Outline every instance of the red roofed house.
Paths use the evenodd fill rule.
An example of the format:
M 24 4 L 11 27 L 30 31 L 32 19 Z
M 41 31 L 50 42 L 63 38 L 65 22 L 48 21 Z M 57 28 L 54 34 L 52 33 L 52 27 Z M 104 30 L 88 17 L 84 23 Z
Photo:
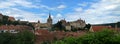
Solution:
M 15 18 L 13 17 L 9 17 L 8 20 L 13 21 L 15 21 Z
M 89 30 L 91 32 L 95 32 L 103 30 L 101 29 L 107 29 L 105 28 L 110 29 L 112 29 L 111 26 L 91 26 Z
M 17 26 L 11 25 L 4 25 L 0 26 L 0 33 L 5 33 L 6 32 L 13 33 L 17 33 L 21 31 L 27 29 L 25 30 L 29 29 L 32 30 L 32 28 L 28 26 L 22 25 L 15 25 Z

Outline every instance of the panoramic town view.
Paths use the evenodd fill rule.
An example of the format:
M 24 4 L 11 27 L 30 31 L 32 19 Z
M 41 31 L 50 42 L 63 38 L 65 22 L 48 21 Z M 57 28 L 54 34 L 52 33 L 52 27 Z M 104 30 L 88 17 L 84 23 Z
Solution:
M 0 44 L 120 44 L 120 0 L 0 0 Z

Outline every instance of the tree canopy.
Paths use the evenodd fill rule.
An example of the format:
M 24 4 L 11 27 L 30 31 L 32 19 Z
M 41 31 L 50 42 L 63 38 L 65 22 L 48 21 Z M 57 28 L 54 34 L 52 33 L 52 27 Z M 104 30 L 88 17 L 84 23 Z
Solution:
M 108 30 L 104 29 L 106 30 L 98 31 L 100 32 L 89 33 L 81 37 L 76 37 L 78 38 L 72 37 L 67 37 L 61 40 L 55 41 L 51 44 L 120 44 L 119 40 L 120 42 L 120 33 L 110 30 L 106 29 Z
M 34 40 L 35 42 L 34 38 L 35 40 L 34 35 L 32 32 L 28 31 L 23 31 L 23 32 L 15 34 L 7 33 L 0 33 L 0 44 L 34 44 Z

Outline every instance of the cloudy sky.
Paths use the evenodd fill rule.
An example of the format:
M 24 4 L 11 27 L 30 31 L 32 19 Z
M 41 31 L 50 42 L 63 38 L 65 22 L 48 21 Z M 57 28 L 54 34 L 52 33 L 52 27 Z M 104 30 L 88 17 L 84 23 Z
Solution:
M 61 19 L 65 19 L 64 18 L 68 21 L 74 21 L 81 18 L 82 19 L 86 21 L 86 23 L 96 24 L 105 23 L 109 23 L 116 22 L 120 21 L 119 18 L 120 20 L 120 0 L 0 0 L 0 13 L 2 13 L 2 14 L 15 17 L 16 19 L 20 19 L 25 21 L 36 22 L 39 20 L 44 23 L 45 23 L 47 18 L 48 18 L 49 12 L 51 13 L 54 23 Z

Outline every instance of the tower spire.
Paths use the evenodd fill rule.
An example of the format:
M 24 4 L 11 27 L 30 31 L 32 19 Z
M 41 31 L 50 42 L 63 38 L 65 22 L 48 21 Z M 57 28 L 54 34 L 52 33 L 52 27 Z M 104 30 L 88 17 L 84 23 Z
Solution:
M 51 13 L 49 11 L 49 17 L 51 20 Z
M 48 23 L 52 24 L 52 20 L 50 12 L 49 11 L 49 16 L 47 20 L 47 24 Z

